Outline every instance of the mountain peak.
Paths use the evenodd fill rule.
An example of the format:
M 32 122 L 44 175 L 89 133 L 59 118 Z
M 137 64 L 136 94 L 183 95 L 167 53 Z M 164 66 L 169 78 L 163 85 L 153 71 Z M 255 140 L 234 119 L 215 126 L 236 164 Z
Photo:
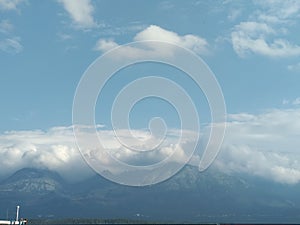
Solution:
M 2 182 L 0 184 L 0 191 L 10 191 L 23 192 L 32 193 L 32 192 L 36 193 L 40 193 L 55 191 L 61 188 L 61 184 L 63 183 L 63 180 L 58 173 L 43 169 L 27 168 L 23 168 L 12 175 Z

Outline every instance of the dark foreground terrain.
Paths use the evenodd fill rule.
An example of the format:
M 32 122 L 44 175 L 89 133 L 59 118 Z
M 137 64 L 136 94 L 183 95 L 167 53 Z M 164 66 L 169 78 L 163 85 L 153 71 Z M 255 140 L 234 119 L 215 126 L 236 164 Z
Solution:
M 161 184 L 139 188 L 117 185 L 97 175 L 81 182 L 69 183 L 56 173 L 47 170 L 23 169 L 17 172 L 10 177 L 0 182 L 0 218 L 6 218 L 8 213 L 9 218 L 14 218 L 16 205 L 21 205 L 21 215 L 27 218 L 39 218 L 45 220 L 61 218 L 123 218 L 140 221 L 203 222 L 248 222 L 281 223 L 285 222 L 294 223 L 300 222 L 300 185 L 283 185 L 251 177 L 227 175 L 210 169 L 203 173 L 199 173 L 196 167 L 186 166 L 182 171 L 172 178 Z

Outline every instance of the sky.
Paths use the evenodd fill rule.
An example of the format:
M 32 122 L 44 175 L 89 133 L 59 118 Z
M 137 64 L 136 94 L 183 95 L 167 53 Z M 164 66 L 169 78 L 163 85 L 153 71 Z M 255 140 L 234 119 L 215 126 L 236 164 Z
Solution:
M 151 40 L 164 41 L 184 47 L 203 59 L 214 74 L 222 90 L 227 110 L 227 128 L 222 147 L 213 167 L 228 173 L 244 173 L 278 182 L 292 185 L 300 182 L 299 134 L 300 130 L 300 93 L 299 89 L 300 77 L 300 2 L 295 0 L 237 1 L 224 0 L 212 1 L 156 1 L 132 0 L 128 1 L 54 0 L 45 1 L 29 0 L 0 0 L 0 100 L 1 104 L 0 119 L 0 157 L 5 160 L 0 166 L 0 177 L 6 177 L 22 167 L 44 167 L 57 171 L 70 180 L 78 178 L 78 172 L 84 177 L 91 173 L 76 147 L 72 124 L 72 108 L 75 92 L 81 78 L 89 66 L 101 55 L 114 48 L 130 42 Z M 150 154 L 146 158 L 140 158 L 122 149 L 115 139 L 110 122 L 110 109 L 119 91 L 126 85 L 142 76 L 159 74 L 174 81 L 190 93 L 200 116 L 202 133 L 209 129 L 210 117 L 209 107 L 202 91 L 188 78 L 182 72 L 167 66 L 148 63 L 126 68 L 118 72 L 103 89 L 96 106 L 96 122 L 106 145 L 115 152 L 115 156 L 139 164 L 143 159 L 146 164 L 165 157 L 172 153 L 173 139 L 178 134 L 179 116 L 173 106 L 160 99 L 153 99 L 142 101 L 131 111 L 131 123 L 138 137 L 143 138 L 148 135 L 144 131 L 152 117 L 165 117 L 165 124 L 172 129 L 169 140 L 155 156 Z M 133 142 L 123 129 L 125 140 Z M 179 148 L 183 149 L 190 142 L 186 140 Z M 129 49 L 124 56 L 129 57 L 134 49 Z

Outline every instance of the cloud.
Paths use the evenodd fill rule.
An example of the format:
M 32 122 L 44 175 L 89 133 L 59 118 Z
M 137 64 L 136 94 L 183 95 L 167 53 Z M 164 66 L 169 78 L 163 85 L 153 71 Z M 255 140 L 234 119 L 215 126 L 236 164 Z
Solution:
M 74 142 L 74 136 L 71 127 L 55 127 L 47 131 L 34 130 L 32 131 L 11 131 L 0 135 L 0 158 L 3 159 L 0 168 L 0 176 L 6 176 L 12 174 L 13 172 L 26 167 L 45 168 L 59 172 L 66 177 L 72 179 L 76 178 L 76 174 L 79 176 L 84 176 L 90 172 L 87 167 L 83 162 Z
M 250 37 L 256 37 L 258 36 L 263 37 L 269 34 L 275 33 L 274 29 L 273 29 L 268 25 L 265 23 L 260 23 L 251 21 L 249 22 L 241 22 L 240 24 L 236 26 L 236 30 L 239 31 L 243 32 L 241 33 L 245 33 Z
M 134 41 L 141 41 L 152 40 L 169 42 L 173 44 L 181 46 L 189 49 L 199 54 L 202 54 L 207 52 L 208 43 L 205 39 L 195 35 L 191 35 L 191 34 L 181 36 L 174 32 L 166 30 L 158 26 L 154 25 L 151 25 L 144 30 L 140 32 L 134 37 Z
M 0 37 L 0 51 L 2 51 L 8 53 L 15 54 L 20 53 L 23 49 L 23 47 L 21 43 L 21 39 L 19 37 L 12 35 L 12 30 L 13 32 L 14 26 L 7 20 L 4 20 L 0 21 L 0 34 L 2 34 L 3 38 L 1 39 Z
M 290 44 L 287 40 L 281 39 L 275 39 L 270 42 L 267 42 L 267 36 L 271 34 L 275 34 L 275 31 L 271 27 L 264 23 L 250 22 L 243 22 L 236 26 L 231 34 L 231 39 L 234 50 L 239 56 L 244 57 L 249 53 L 252 53 L 270 57 L 283 57 L 296 56 L 300 55 L 300 46 Z
M 161 41 L 166 42 L 184 47 L 193 51 L 199 54 L 208 54 L 208 43 L 205 39 L 195 35 L 190 34 L 181 36 L 175 32 L 167 30 L 155 25 L 151 25 L 134 36 L 133 41 Z M 99 39 L 94 49 L 100 51 L 104 52 L 109 50 L 112 48 L 118 47 L 119 45 L 111 39 Z M 133 49 L 127 49 L 135 54 L 133 55 L 141 55 L 149 53 L 149 51 L 142 50 L 137 48 Z M 158 54 L 162 54 L 161 50 Z M 156 51 L 158 49 L 151 49 Z M 152 46 L 147 46 L 150 47 Z
M 294 105 L 300 105 L 300 97 L 296 99 L 291 103 Z
M 83 179 L 94 173 L 91 170 L 84 161 L 77 147 L 73 131 L 73 126 L 68 127 L 54 127 L 46 131 L 37 130 L 21 131 L 14 131 L 6 132 L 0 135 L 0 157 L 3 161 L 0 165 L 0 177 L 5 177 L 22 168 L 28 167 L 48 169 L 58 172 L 67 179 L 72 180 L 78 180 Z M 182 132 L 178 130 L 171 130 L 168 137 L 164 141 L 155 151 L 142 152 L 133 151 L 125 147 L 116 139 L 114 130 L 103 130 L 103 126 L 97 126 L 98 134 L 101 138 L 101 142 L 114 158 L 135 165 L 146 165 L 158 162 L 175 153 L 175 161 L 180 162 L 186 159 L 184 148 L 193 136 L 193 132 L 185 131 L 187 139 L 183 138 L 179 144 L 177 139 Z M 91 155 L 97 158 L 97 162 L 103 164 L 107 165 L 110 171 L 119 173 L 124 171 L 118 171 L 118 167 L 115 167 L 112 158 L 104 157 L 103 151 L 99 151 L 99 143 L 91 143 L 91 134 L 88 132 L 90 128 L 80 126 L 80 129 L 84 131 L 82 134 L 85 142 L 92 145 L 94 149 L 82 149 L 82 153 Z M 141 139 L 145 140 L 146 145 L 138 147 L 147 150 L 149 146 L 147 140 L 149 137 L 149 133 L 142 130 L 133 130 L 131 133 L 126 130 L 119 130 L 118 133 L 122 135 L 122 139 L 133 146 Z
M 63 4 L 65 10 L 67 11 L 71 18 L 75 26 L 82 29 L 91 28 L 96 26 L 96 24 L 93 17 L 94 8 L 90 0 L 75 0 L 77 1 L 69 0 L 57 0 L 62 4 Z
M 73 38 L 72 35 L 67 34 L 63 33 L 58 33 L 57 35 L 60 40 L 63 41 L 69 40 Z
M 289 0 L 285 1 L 271 0 L 266 1 L 257 1 L 253 2 L 258 6 L 258 9 L 251 13 L 248 20 L 235 25 L 231 33 L 231 41 L 234 51 L 241 57 L 245 57 L 251 53 L 269 57 L 292 57 L 300 55 L 300 48 L 299 44 L 292 43 L 288 38 L 291 30 L 298 28 L 297 22 L 299 19 L 300 5 L 300 1 Z
M 0 23 L 0 33 L 7 34 L 11 32 L 12 32 L 13 28 L 13 25 L 7 20 L 2 20 Z
M 161 10 L 165 10 L 167 11 L 173 9 L 175 7 L 174 3 L 173 3 L 170 1 L 162 1 L 158 4 L 158 8 Z
M 18 37 L 15 37 L 11 38 L 7 38 L 3 40 L 0 40 L 0 51 L 3 51 L 7 53 L 15 54 L 20 53 L 23 49 L 23 47 L 20 42 L 20 38 Z
M 108 23 L 102 23 L 101 26 L 101 35 L 109 37 L 114 37 L 122 35 L 126 35 L 138 32 L 146 28 L 147 26 L 147 25 L 142 23 L 139 21 L 135 21 L 127 24 L 124 24 L 121 26 L 112 25 Z
M 240 9 L 231 9 L 229 12 L 228 16 L 227 17 L 229 21 L 234 21 L 239 17 L 241 16 L 242 12 L 242 10 Z
M 290 184 L 300 183 L 300 141 L 299 137 L 300 123 L 300 108 L 292 109 L 274 109 L 257 115 L 248 113 L 232 114 L 228 115 L 227 129 L 221 151 L 213 165 L 218 170 L 231 174 L 240 173 L 259 177 L 281 183 Z M 6 132 L 0 135 L 0 158 L 4 159 L 0 165 L 0 176 L 6 176 L 21 168 L 27 167 L 46 168 L 56 171 L 69 180 L 82 179 L 93 174 L 82 158 L 77 148 L 73 133 L 73 127 L 54 127 L 46 131 L 35 130 L 31 131 L 16 131 Z M 116 137 L 114 131 L 104 129 L 100 125 L 97 129 L 103 145 L 113 157 L 122 161 L 136 166 L 149 165 L 159 162 L 175 153 L 174 162 L 183 163 L 187 157 L 186 151 L 194 139 L 195 132 L 184 131 L 184 138 L 178 144 L 179 130 L 170 130 L 163 144 L 157 147 L 155 151 L 139 152 L 130 150 L 122 145 Z M 112 159 L 99 150 L 98 145 L 92 142 L 88 127 L 80 127 L 85 142 L 93 148 L 81 152 L 87 156 L 94 157 L 100 164 L 108 166 L 113 173 L 119 172 Z M 148 150 L 152 143 L 146 141 L 149 140 L 149 133 L 144 130 L 131 130 L 132 134 L 126 130 L 118 130 L 117 134 L 121 136 L 123 141 L 137 147 Z M 198 167 L 200 151 L 192 159 L 190 163 Z M 202 143 L 208 135 L 209 127 L 203 127 Z M 139 145 L 140 140 L 146 140 L 143 145 Z
M 95 48 L 94 46 L 94 50 L 96 50 L 105 52 L 110 50 L 119 46 L 118 44 L 111 39 L 99 39 L 97 42 Z
M 21 3 L 26 1 L 24 0 L 0 0 L 0 9 L 5 10 L 17 10 L 17 6 Z
M 288 70 L 298 72 L 300 71 L 300 62 L 295 64 L 289 65 L 287 66 Z
M 246 114 L 233 114 L 229 116 L 229 121 L 227 124 L 227 129 L 221 153 L 216 161 L 214 165 L 221 170 L 231 173 L 244 173 L 261 177 L 282 183 L 293 184 L 300 182 L 300 142 L 299 138 L 300 122 L 300 109 L 286 109 L 284 110 L 272 110 L 258 115 Z
M 284 99 L 282 102 L 283 105 L 288 105 L 298 107 L 296 106 L 300 105 L 300 97 L 297 98 L 293 100 Z
M 255 4 L 261 7 L 261 10 L 255 12 L 254 15 L 255 17 L 256 15 L 258 20 L 264 21 L 275 24 L 290 23 L 294 23 L 294 19 L 298 17 L 299 17 L 300 7 L 300 2 L 296 0 L 287 0 L 283 1 L 277 0 L 267 0 L 265 1 L 255 1 Z

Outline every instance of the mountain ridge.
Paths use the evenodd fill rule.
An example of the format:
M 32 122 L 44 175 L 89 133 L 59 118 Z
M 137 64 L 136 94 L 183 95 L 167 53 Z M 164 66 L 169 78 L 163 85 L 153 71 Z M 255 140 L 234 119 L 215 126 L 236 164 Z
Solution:
M 280 220 L 279 215 L 283 219 L 289 218 L 290 223 L 295 218 L 299 218 L 300 206 L 300 195 L 299 186 L 288 186 L 243 176 L 225 174 L 211 169 L 201 173 L 194 166 L 186 166 L 178 173 L 167 181 L 154 185 L 143 187 L 132 187 L 115 184 L 98 175 L 89 178 L 76 183 L 67 182 L 57 173 L 47 170 L 28 168 L 18 171 L 8 178 L 0 182 L 0 212 L 6 212 L 7 208 L 13 209 L 16 205 L 22 205 L 22 215 L 33 218 L 68 218 L 72 217 L 81 218 L 119 218 L 160 220 L 168 220 L 202 222 L 212 222 L 253 221 L 276 222 Z

